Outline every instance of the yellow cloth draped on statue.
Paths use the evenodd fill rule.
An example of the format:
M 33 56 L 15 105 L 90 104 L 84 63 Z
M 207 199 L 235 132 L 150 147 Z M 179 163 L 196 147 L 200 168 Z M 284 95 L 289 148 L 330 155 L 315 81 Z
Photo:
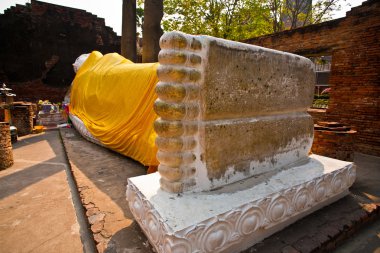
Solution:
M 156 158 L 157 148 L 155 144 L 156 134 L 153 128 L 153 124 L 157 116 L 152 108 L 157 96 L 155 92 L 155 87 L 158 80 L 156 72 L 159 63 L 135 64 L 116 53 L 107 54 L 103 56 L 100 52 L 94 51 L 89 56 L 78 71 L 72 85 L 71 96 L 70 112 L 80 118 L 90 133 L 105 145 L 111 149 L 140 162 L 147 166 L 155 166 L 159 164 Z

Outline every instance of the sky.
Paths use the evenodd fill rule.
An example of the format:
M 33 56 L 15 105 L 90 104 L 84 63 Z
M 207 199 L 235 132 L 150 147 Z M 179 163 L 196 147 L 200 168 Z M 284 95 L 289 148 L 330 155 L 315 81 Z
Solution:
M 115 32 L 119 35 L 121 35 L 122 4 L 122 0 L 39 0 L 45 2 L 86 10 L 86 11 L 105 19 L 106 25 L 112 27 Z M 336 11 L 333 15 L 333 19 L 339 18 L 345 16 L 345 13 L 353 7 L 360 5 L 364 0 L 340 0 L 342 8 L 340 11 Z M 21 4 L 23 5 L 31 0 L 0 0 L 0 13 L 2 14 L 4 11 L 6 9 L 17 4 Z

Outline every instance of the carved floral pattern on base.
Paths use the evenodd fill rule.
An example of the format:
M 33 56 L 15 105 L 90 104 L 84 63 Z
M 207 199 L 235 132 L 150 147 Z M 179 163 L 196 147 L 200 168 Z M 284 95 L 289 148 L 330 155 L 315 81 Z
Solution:
M 236 244 L 241 243 L 244 238 L 262 229 L 268 229 L 284 222 L 292 217 L 304 212 L 321 203 L 347 190 L 355 181 L 356 173 L 354 166 L 350 165 L 341 169 L 314 179 L 313 180 L 268 196 L 264 198 L 243 205 L 225 213 L 221 214 L 179 231 L 174 231 L 165 223 L 160 215 L 130 180 L 127 189 L 127 199 L 129 203 L 130 210 L 145 233 L 158 252 L 181 252 L 185 253 L 192 252 L 219 252 L 227 249 Z

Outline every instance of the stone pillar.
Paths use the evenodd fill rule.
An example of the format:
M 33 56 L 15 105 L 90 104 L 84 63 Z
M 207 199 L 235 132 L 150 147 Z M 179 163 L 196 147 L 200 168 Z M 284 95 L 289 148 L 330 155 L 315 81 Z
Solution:
M 193 36 L 175 32 L 164 34 L 161 39 L 158 72 L 159 82 L 156 89 L 159 98 L 155 104 L 155 111 L 160 117 L 155 124 L 155 129 L 158 135 L 156 142 L 159 150 L 157 156 L 160 163 L 158 170 L 161 175 L 161 188 L 169 192 L 200 191 L 213 189 L 251 176 L 267 172 L 306 159 L 311 148 L 313 136 L 313 119 L 306 111 L 312 102 L 315 79 L 313 63 L 309 60 L 299 56 L 250 45 L 246 45 L 207 36 Z
M 6 169 L 7 168 L 13 165 L 14 162 L 11 142 L 10 129 L 9 123 L 5 122 L 0 122 L 0 170 Z
M 12 117 L 12 121 L 13 125 L 17 128 L 19 136 L 23 136 L 32 133 L 33 129 L 33 109 L 32 104 L 15 104 L 12 110 L 11 111 Z

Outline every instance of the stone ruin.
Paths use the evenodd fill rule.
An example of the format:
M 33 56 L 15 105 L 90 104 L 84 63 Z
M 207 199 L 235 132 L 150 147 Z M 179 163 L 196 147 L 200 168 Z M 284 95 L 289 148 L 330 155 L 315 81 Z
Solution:
M 6 169 L 10 167 L 14 164 L 13 153 L 11 141 L 10 128 L 9 122 L 0 122 L 0 170 L 2 170 Z
M 158 99 L 155 104 L 155 111 L 160 117 L 155 123 L 155 129 L 158 135 L 156 142 L 158 148 L 159 172 L 128 179 L 127 198 L 132 213 L 151 243 L 158 252 L 240 252 L 306 215 L 345 196 L 355 179 L 355 169 L 352 163 L 309 154 L 313 139 L 313 119 L 306 111 L 312 101 L 315 78 L 313 64 L 308 59 L 292 54 L 206 36 L 192 36 L 177 32 L 163 34 L 160 42 L 161 50 L 159 57 L 160 66 L 158 70 L 159 83 L 156 88 Z

